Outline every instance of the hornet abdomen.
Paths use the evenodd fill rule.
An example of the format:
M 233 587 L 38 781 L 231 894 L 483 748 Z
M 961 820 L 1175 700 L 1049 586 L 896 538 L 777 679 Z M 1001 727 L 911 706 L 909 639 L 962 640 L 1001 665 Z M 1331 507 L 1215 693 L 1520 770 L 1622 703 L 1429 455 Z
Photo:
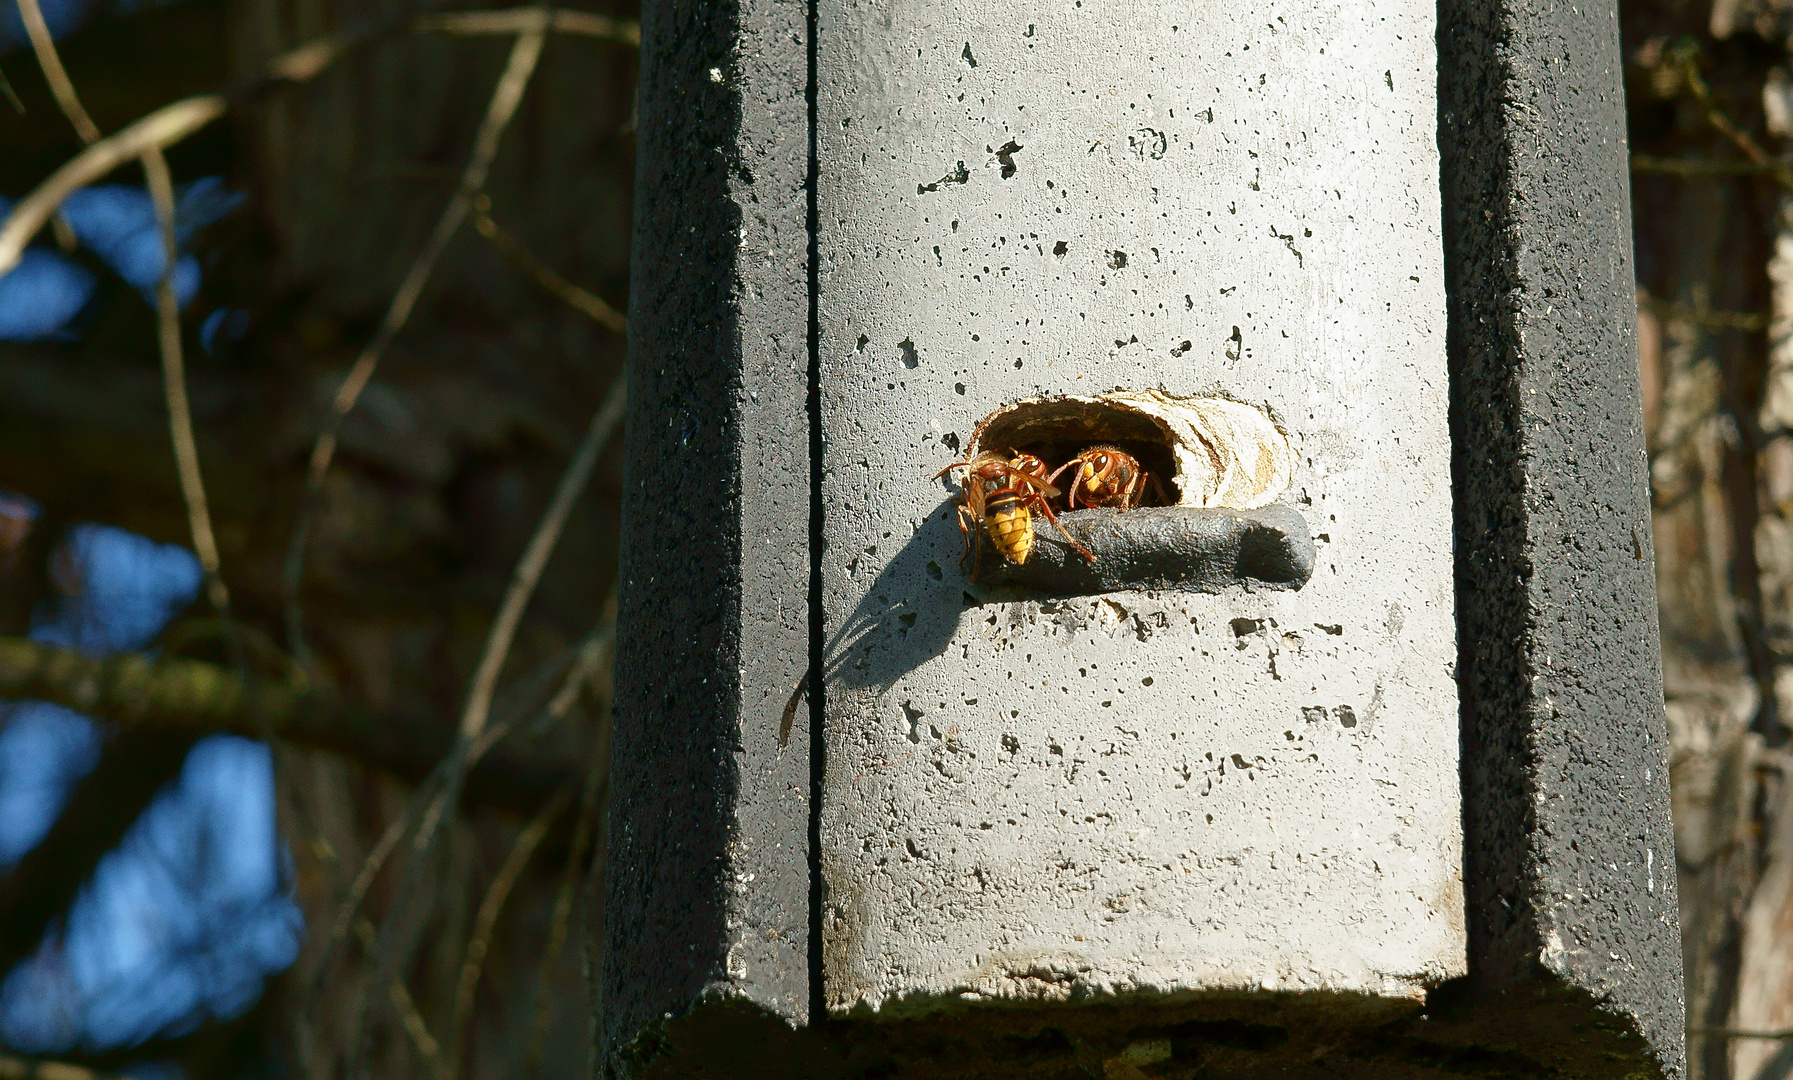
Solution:
M 1034 539 L 1030 510 L 1024 497 L 1012 487 L 1005 487 L 989 494 L 986 499 L 985 516 L 986 528 L 996 548 L 1003 557 L 1016 564 L 1024 564 L 1030 554 Z

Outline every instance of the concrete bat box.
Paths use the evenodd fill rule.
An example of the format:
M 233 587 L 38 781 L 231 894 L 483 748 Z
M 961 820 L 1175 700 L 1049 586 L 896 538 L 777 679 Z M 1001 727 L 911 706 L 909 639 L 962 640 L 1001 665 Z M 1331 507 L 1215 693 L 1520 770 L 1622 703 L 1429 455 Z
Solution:
M 612 795 L 592 952 L 602 981 L 601 1071 L 607 1077 L 1078 1077 L 1431 1076 L 1442 1070 L 1673 1080 L 1682 1066 L 1675 880 L 1637 369 L 1616 10 L 1599 7 L 1347 0 L 1230 5 L 1182 0 L 648 0 L 644 4 Z
M 824 668 L 820 852 L 824 1003 L 834 1016 L 915 1016 L 952 1004 L 1305 993 L 1335 1009 L 1406 1010 L 1465 967 L 1451 531 L 1451 470 L 1431 4 L 1053 4 L 1049 10 L 939 1 L 895 6 L 822 2 L 817 31 L 818 286 Z M 1101 494 L 1076 455 L 1102 445 L 1125 451 L 1151 479 L 1099 509 L 1071 509 Z M 989 528 L 1006 488 L 1034 533 L 1024 564 L 1003 556 Z M 1020 452 L 1057 474 L 1058 499 L 1002 466 Z M 941 468 L 992 453 L 991 479 Z

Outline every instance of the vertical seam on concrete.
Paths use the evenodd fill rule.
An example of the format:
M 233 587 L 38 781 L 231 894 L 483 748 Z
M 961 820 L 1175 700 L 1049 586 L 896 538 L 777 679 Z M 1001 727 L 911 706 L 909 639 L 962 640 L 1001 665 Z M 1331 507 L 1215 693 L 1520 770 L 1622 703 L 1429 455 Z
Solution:
M 810 726 L 809 872 L 810 878 L 808 955 L 810 979 L 810 1023 L 819 1024 L 824 1016 L 824 984 L 822 936 L 822 905 L 824 889 L 821 856 L 821 823 L 823 800 L 825 689 L 823 677 L 824 636 L 822 590 L 822 559 L 824 527 L 822 497 L 823 441 L 821 415 L 819 287 L 819 163 L 817 125 L 818 93 L 817 68 L 818 0 L 806 0 L 807 64 L 806 92 L 808 137 L 807 190 L 808 258 L 808 405 L 810 468 L 809 690 Z

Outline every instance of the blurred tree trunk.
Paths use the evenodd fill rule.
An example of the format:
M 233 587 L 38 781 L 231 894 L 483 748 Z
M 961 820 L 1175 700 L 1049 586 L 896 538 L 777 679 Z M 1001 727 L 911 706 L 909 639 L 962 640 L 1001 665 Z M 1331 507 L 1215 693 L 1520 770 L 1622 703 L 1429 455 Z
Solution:
M 1737 1036 L 1793 1028 L 1793 786 L 1783 781 L 1790 702 L 1777 693 L 1793 654 L 1793 460 L 1793 383 L 1771 393 L 1780 379 L 1793 379 L 1793 362 L 1780 316 L 1769 334 L 1769 309 L 1793 311 L 1784 211 L 1787 195 L 1774 175 L 1750 159 L 1750 144 L 1780 153 L 1781 141 L 1764 110 L 1764 89 L 1785 57 L 1786 28 L 1779 13 L 1722 0 L 1716 4 L 1629 0 L 1624 8 L 1638 259 L 1640 343 L 1653 493 L 1681 906 L 1691 1079 L 1779 1080 L 1793 1068 L 1781 1041 Z

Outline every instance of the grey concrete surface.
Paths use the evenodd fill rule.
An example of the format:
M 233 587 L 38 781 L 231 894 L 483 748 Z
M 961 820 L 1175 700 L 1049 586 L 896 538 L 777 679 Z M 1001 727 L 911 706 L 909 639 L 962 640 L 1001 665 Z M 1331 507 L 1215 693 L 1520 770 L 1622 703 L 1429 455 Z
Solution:
M 824 1004 L 833 1015 L 913 1015 L 978 1003 L 1315 991 L 1418 1009 L 1427 989 L 1464 972 L 1443 283 L 1435 125 L 1433 7 L 1417 0 L 1226 5 L 1148 0 L 1055 4 L 818 2 L 818 358 L 822 394 L 826 715 L 821 846 Z M 1291 499 L 1318 541 L 1315 573 L 1303 589 L 968 603 L 947 489 L 931 480 L 990 409 L 1023 397 L 1151 388 L 1227 397 L 1269 409 L 1298 455 Z
M 1509 1048 L 1571 1042 L 1592 1023 L 1614 1025 L 1643 1037 L 1628 1067 L 1677 1076 L 1683 1065 L 1681 970 L 1649 503 L 1637 366 L 1625 119 L 1616 6 L 1441 0 L 1440 123 L 1453 378 L 1452 400 L 1469 925 L 1474 996 L 1483 1005 L 1508 998 L 1531 1019 L 1505 1029 Z M 1580 1004 L 1540 1013 L 1529 1005 L 1541 996 Z M 1497 1045 L 1492 1012 L 1481 1036 Z
M 1616 19 L 1608 6 L 1488 5 L 1367 0 L 1243 9 L 1069 0 L 1046 11 L 991 4 L 650 0 L 645 4 L 627 499 L 616 759 L 602 948 L 606 1076 L 1008 1077 L 1325 1075 L 1380 1080 L 1450 1075 L 1675 1076 L 1681 1065 L 1673 864 L 1631 314 Z M 977 418 L 1018 397 L 1146 389 L 1232 397 L 1270 410 L 1297 450 L 1294 487 L 1268 514 L 1296 514 L 1313 539 L 1312 576 L 1298 589 L 1260 587 L 1246 574 L 1194 594 L 1107 579 L 1104 596 L 1012 598 L 965 588 L 948 489 L 927 477 L 963 452 Z M 819 653 L 824 731 L 795 691 Z M 810 596 L 813 510 L 821 511 L 823 594 Z M 817 219 L 806 219 L 813 136 Z
M 809 667 L 808 225 L 803 192 L 808 170 L 805 6 L 790 0 L 672 0 L 644 5 L 644 35 L 630 339 L 631 374 L 619 616 L 616 723 L 602 976 L 608 1044 L 622 1054 L 644 1029 L 703 1000 L 741 1000 L 795 1021 L 809 1009 L 809 768 L 807 712 L 781 744 L 781 714 Z

